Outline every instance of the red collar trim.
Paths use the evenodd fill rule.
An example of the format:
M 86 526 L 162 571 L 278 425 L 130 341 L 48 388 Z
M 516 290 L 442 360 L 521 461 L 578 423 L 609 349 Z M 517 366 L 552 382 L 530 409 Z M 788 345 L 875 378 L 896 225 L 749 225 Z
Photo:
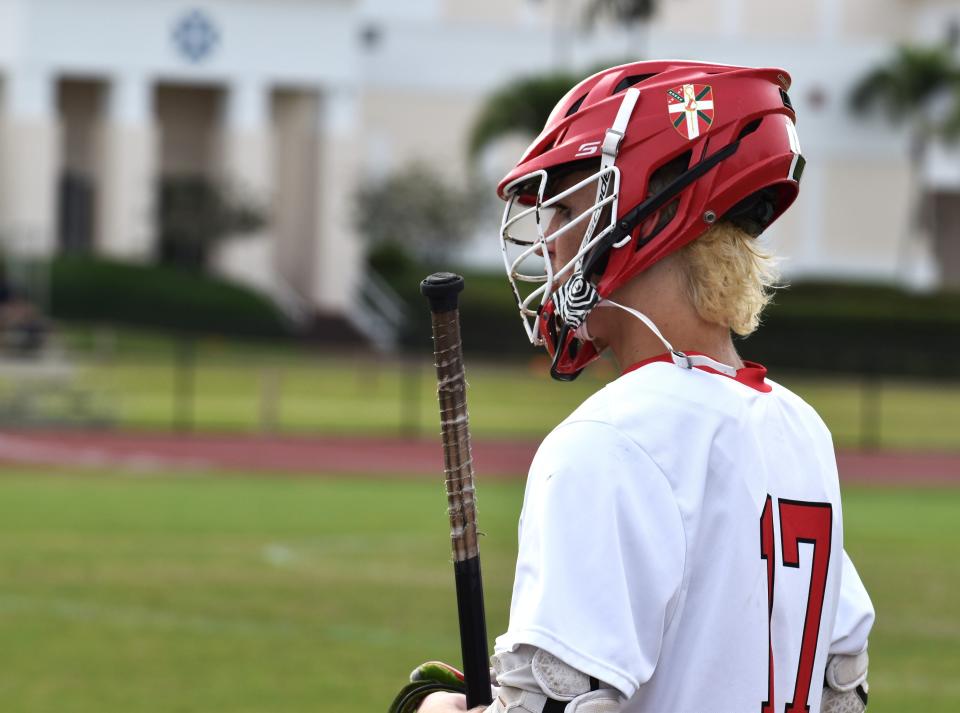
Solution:
M 738 370 L 735 377 L 729 377 L 721 372 L 706 366 L 698 366 L 694 367 L 710 373 L 717 374 L 732 379 L 760 392 L 767 393 L 772 391 L 772 387 L 764 380 L 768 370 L 763 366 L 754 362 L 744 361 L 744 367 Z M 630 366 L 623 371 L 623 375 L 636 370 L 650 363 L 659 362 L 673 363 L 669 353 L 665 353 L 640 361 Z M 698 352 L 686 352 L 690 355 L 699 354 Z

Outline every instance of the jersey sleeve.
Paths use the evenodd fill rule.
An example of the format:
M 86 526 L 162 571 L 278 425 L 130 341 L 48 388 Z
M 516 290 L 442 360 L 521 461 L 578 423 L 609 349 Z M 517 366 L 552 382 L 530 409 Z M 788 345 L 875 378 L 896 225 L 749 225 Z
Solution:
M 844 550 L 841 577 L 840 595 L 829 653 L 834 654 L 856 655 L 866 649 L 869 634 L 875 618 L 874 608 L 867 592 L 849 556 Z
M 610 684 L 628 698 L 652 675 L 657 663 L 664 632 L 672 613 L 683 575 L 685 544 L 680 513 L 665 475 L 643 450 L 607 423 L 584 421 L 562 425 L 545 440 L 531 466 L 520 526 L 518 558 L 508 632 L 497 639 L 497 651 L 508 651 L 523 643 L 542 648 L 576 669 Z

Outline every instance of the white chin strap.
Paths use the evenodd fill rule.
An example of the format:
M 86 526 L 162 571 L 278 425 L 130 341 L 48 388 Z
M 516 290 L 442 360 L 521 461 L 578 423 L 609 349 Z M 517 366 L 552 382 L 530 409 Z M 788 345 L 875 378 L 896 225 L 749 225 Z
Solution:
M 652 320 L 638 310 L 612 301 L 604 298 L 594 306 L 597 307 L 615 307 L 623 310 L 635 317 L 645 324 L 663 344 L 670 355 L 674 364 L 682 368 L 689 369 L 698 366 L 708 367 L 730 377 L 735 377 L 737 373 L 736 369 L 704 355 L 688 355 L 675 349 L 662 334 Z M 587 329 L 587 319 L 584 320 L 575 332 L 575 337 L 585 341 L 593 341 Z

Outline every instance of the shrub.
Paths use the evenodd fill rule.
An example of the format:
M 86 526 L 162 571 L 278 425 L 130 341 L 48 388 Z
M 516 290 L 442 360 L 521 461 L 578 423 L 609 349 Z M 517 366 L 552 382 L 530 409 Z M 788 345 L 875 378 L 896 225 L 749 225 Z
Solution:
M 187 270 L 164 266 L 141 266 L 100 259 L 64 256 L 52 260 L 50 310 L 54 318 L 64 320 L 99 321 L 158 328 L 248 336 L 279 336 L 289 333 L 289 323 L 268 298 L 241 286 Z

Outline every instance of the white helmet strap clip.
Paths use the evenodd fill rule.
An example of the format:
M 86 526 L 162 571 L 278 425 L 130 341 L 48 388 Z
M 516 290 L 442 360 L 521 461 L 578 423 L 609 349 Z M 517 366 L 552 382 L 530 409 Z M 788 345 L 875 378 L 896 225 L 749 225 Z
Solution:
M 606 168 L 614 164 L 626 131 L 627 125 L 640 96 L 640 90 L 634 87 L 627 89 L 612 125 L 606 132 L 602 145 L 601 168 Z
M 640 90 L 634 87 L 627 88 L 612 125 L 606 132 L 601 149 L 601 171 L 613 167 L 626 132 L 627 126 L 640 96 Z M 599 181 L 596 200 L 597 204 L 605 198 L 608 190 L 609 179 Z M 617 248 L 621 247 L 629 241 L 629 235 L 613 246 Z M 594 225 L 591 225 L 587 232 L 588 236 L 592 234 Z M 595 215 L 599 219 L 599 212 Z

